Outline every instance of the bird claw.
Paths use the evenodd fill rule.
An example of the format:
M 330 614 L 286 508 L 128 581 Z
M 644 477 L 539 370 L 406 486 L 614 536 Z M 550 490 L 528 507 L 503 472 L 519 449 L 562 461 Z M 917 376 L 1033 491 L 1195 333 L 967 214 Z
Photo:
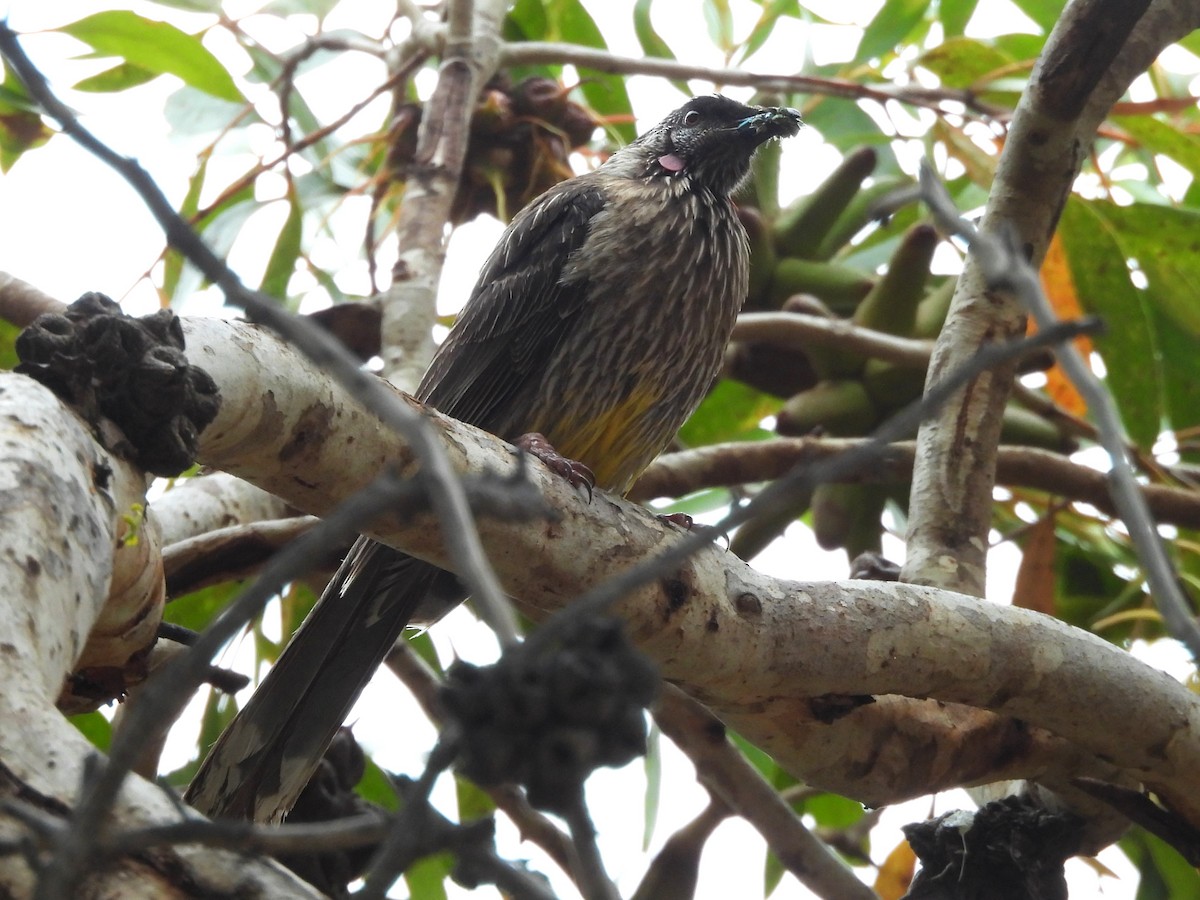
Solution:
M 708 536 L 710 540 L 720 539 L 725 541 L 727 549 L 729 545 L 729 534 L 710 525 L 696 524 L 690 515 L 678 512 L 669 514 L 657 514 L 656 518 L 665 524 L 680 527 L 690 533 L 694 532 Z
M 560 455 L 543 434 L 534 432 L 521 435 L 513 444 L 538 459 L 560 476 L 567 480 L 571 486 L 577 488 L 581 486 L 586 488 L 589 502 L 591 502 L 596 482 L 594 474 L 590 468 L 584 464 Z
M 689 514 L 676 512 L 669 514 L 662 514 L 655 516 L 661 521 L 666 524 L 671 524 L 680 527 L 689 532 L 693 529 L 694 521 Z

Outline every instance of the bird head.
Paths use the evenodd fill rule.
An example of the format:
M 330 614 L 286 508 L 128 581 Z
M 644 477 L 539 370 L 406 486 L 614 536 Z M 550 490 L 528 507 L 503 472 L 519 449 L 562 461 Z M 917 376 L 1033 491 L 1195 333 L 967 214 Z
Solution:
M 614 156 L 607 165 L 624 167 L 629 175 L 656 178 L 686 179 L 693 185 L 706 187 L 719 196 L 729 195 L 748 174 L 751 159 L 756 149 L 768 139 L 795 135 L 801 126 L 800 115 L 795 109 L 749 106 L 720 95 L 693 98 L 670 114 L 660 123 Z

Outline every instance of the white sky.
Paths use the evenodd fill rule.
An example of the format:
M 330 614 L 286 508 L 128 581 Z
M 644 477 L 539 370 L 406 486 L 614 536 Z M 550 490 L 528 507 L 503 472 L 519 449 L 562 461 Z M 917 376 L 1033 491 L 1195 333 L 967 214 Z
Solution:
M 145 275 L 154 265 L 163 237 L 145 209 L 116 175 L 65 139 L 56 137 L 48 146 L 26 155 L 0 183 L 0 267 L 67 302 L 88 290 L 106 291 L 137 315 L 157 308 L 158 299 Z M 193 160 L 171 139 L 159 112 L 176 83 L 168 77 L 118 96 L 72 93 L 64 87 L 107 66 L 95 61 L 70 61 L 82 48 L 68 37 L 33 33 L 24 41 L 27 51 L 93 131 L 121 152 L 139 157 L 174 201 L 183 197 Z M 624 895 L 633 892 L 648 859 L 642 852 L 643 776 L 637 763 L 619 772 L 601 771 L 588 784 L 603 854 Z M 414 775 L 423 765 L 423 752 L 434 743 L 434 732 L 391 676 L 384 674 L 372 685 L 356 709 L 358 735 L 383 766 Z M 698 900 L 760 895 L 764 844 L 746 824 L 734 819 L 719 828 L 704 854 Z M 856 39 L 849 30 L 820 27 L 815 35 L 786 20 L 747 67 L 757 71 L 795 71 L 806 48 L 824 62 L 848 57 Z M 73 21 L 99 8 L 132 7 L 195 29 L 206 20 L 147 4 L 98 4 L 84 0 L 0 0 L 0 11 L 17 31 L 31 32 Z M 846 574 L 845 555 L 820 551 L 805 528 L 796 526 L 755 562 L 757 567 L 781 577 L 836 578 Z M 690 762 L 664 741 L 664 795 L 651 852 L 704 807 L 705 795 L 693 782 Z M 457 230 L 439 300 L 447 312 L 457 307 L 470 290 L 478 266 L 502 228 L 497 222 L 482 220 Z M 818 182 L 837 164 L 838 154 L 810 130 L 784 144 L 784 193 L 794 197 Z M 677 4 L 658 3 L 654 11 L 659 30 L 690 62 L 716 66 L 725 63 L 710 43 L 701 14 L 676 16 Z M 461 608 L 433 633 L 445 660 L 457 653 L 483 663 L 496 654 L 490 633 Z M 888 809 L 876 834 L 871 854 L 878 863 L 901 838 L 897 826 L 970 803 L 957 792 Z M 1121 853 L 1109 850 L 1101 858 L 1122 880 L 1101 879 L 1084 863 L 1071 864 L 1072 895 L 1132 899 L 1137 876 Z M 343 108 L 339 85 L 359 83 L 373 62 L 352 57 L 339 61 L 339 78 L 329 66 L 300 85 L 319 114 Z M 640 54 L 632 30 L 631 1 L 588 4 L 615 52 Z M 352 243 L 322 247 L 322 264 L 339 269 L 343 288 L 366 293 L 365 265 L 358 258 L 359 223 L 345 229 Z M 627 85 L 642 126 L 679 104 L 680 95 L 654 78 L 632 77 Z M 375 33 L 390 19 L 392 5 L 384 0 L 344 0 L 328 27 L 354 26 Z M 806 4 L 823 17 L 861 24 L 869 21 L 882 0 L 825 0 Z M 991 555 L 989 595 L 1008 603 L 1019 556 L 1006 546 Z M 1032 30 L 1008 0 L 981 0 L 977 27 Z M 260 275 L 269 249 L 248 238 L 230 256 L 231 265 L 250 283 Z M 562 898 L 577 896 L 552 864 L 541 865 L 533 847 L 517 844 L 511 829 L 504 829 L 501 852 L 513 858 L 528 857 L 551 877 Z M 168 746 L 167 768 L 181 764 L 194 745 L 194 732 L 181 727 Z M 737 33 L 745 34 L 761 9 L 749 0 L 732 0 Z M 220 298 L 209 291 L 187 305 L 187 314 L 219 314 Z M 288 46 L 300 35 L 265 31 L 261 20 L 246 23 L 262 41 Z M 787 875 L 773 897 L 791 900 L 812 896 Z M 259 214 L 264 232 L 273 238 L 284 211 L 271 207 Z M 347 204 L 332 223 L 335 228 L 365 214 L 364 202 Z M 264 125 L 251 133 L 251 151 L 262 152 L 274 139 Z M 264 177 L 258 188 L 260 197 L 280 196 L 280 178 Z M 437 791 L 442 809 L 454 810 L 453 789 L 445 778 Z M 262 5 L 251 0 L 230 0 L 228 10 L 234 16 Z M 229 652 L 229 660 L 249 665 L 249 647 Z M 903 546 L 893 538 L 884 551 L 901 560 Z M 250 157 L 227 163 L 231 174 Z M 712 89 L 696 81 L 697 94 Z M 404 722 L 400 741 L 394 722 Z M 912 154 L 912 143 L 898 151 Z

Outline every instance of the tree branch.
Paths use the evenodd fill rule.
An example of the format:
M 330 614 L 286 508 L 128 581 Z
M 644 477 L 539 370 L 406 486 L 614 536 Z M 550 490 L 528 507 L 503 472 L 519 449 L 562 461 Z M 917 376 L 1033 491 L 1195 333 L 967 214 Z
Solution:
M 1083 0 L 1069 5 L 1049 38 L 1015 114 L 1004 147 L 981 230 L 992 234 L 1003 228 L 1013 228 L 1027 257 L 1035 266 L 1040 263 L 1073 182 L 1100 122 L 1134 77 L 1143 72 L 1162 48 L 1195 28 L 1200 18 L 1196 5 L 1170 0 L 1128 3 L 1123 0 Z M 1012 368 L 985 373 L 920 430 L 911 501 L 904 579 L 982 596 L 1001 413 L 1012 388 Z M 989 293 L 975 260 L 969 257 L 930 365 L 927 384 L 931 386 L 989 343 L 1023 333 L 1025 317 L 1018 301 Z M 1083 52 L 1089 78 L 1082 80 L 1059 68 L 1057 60 L 1078 58 Z
M 5 685 L 0 704 L 0 793 L 20 798 L 60 817 L 70 817 L 85 776 L 94 778 L 95 749 L 55 706 L 65 675 L 73 667 L 91 627 L 101 618 L 114 574 L 114 561 L 138 551 L 121 544 L 127 509 L 143 496 L 144 474 L 97 447 L 90 431 L 47 390 L 28 378 L 8 374 L 0 394 L 0 422 L 20 433 L 6 439 L 6 451 L 0 458 L 0 488 L 3 492 L 6 528 L 0 530 L 0 584 L 0 624 L 6 648 L 0 655 L 0 673 Z M 184 845 L 151 860 L 105 860 L 109 865 L 89 869 L 88 892 L 122 894 L 133 877 L 166 893 L 183 880 L 198 892 L 224 896 L 243 889 L 282 899 L 318 896 L 273 863 Z M 107 810 L 107 824 L 119 829 L 179 820 L 187 815 L 156 786 L 131 778 Z M 0 894 L 29 897 L 41 872 L 30 867 L 49 862 L 36 854 L 9 858 L 0 867 Z M 0 834 L 22 833 L 24 827 L 7 812 L 0 815 Z M 68 562 L 62 555 L 65 540 L 72 553 Z
M 735 813 L 746 819 L 761 835 L 786 869 L 819 897 L 868 900 L 877 896 L 851 872 L 828 847 L 814 837 L 780 795 L 725 736 L 724 725 L 699 703 L 672 685 L 666 684 L 653 716 L 664 733 L 691 759 L 697 770 L 697 777 Z
M 867 85 L 848 80 L 807 76 L 747 72 L 741 69 L 705 67 L 654 57 L 625 57 L 602 50 L 569 43 L 540 42 L 508 42 L 501 50 L 500 65 L 504 67 L 543 64 L 570 64 L 578 67 L 607 73 L 648 75 L 668 79 L 693 79 L 706 81 L 716 86 L 748 86 L 764 91 L 811 94 L 855 100 L 868 99 L 881 103 L 896 101 L 940 111 L 952 103 L 958 112 L 965 108 L 987 118 L 1003 117 L 1007 111 L 983 103 L 975 93 L 967 90 L 933 89 L 916 86 Z
M 702 489 L 752 484 L 780 478 L 796 466 L 833 457 L 863 447 L 865 439 L 808 437 L 782 438 L 762 442 L 715 445 L 663 455 L 647 468 L 628 496 L 642 502 L 660 497 L 676 497 Z M 1005 486 L 1031 488 L 1076 502 L 1086 503 L 1113 517 L 1118 514 L 1105 473 L 1076 463 L 1061 454 L 1036 448 L 1000 446 L 997 457 L 997 482 Z M 1142 484 L 1140 490 L 1156 520 L 1188 528 L 1200 528 L 1200 494 L 1194 490 L 1157 484 Z M 847 483 L 898 483 L 911 479 L 916 447 L 915 441 L 893 443 L 871 468 L 849 474 L 843 480 Z
M 879 703 L 857 709 L 831 725 L 801 712 L 814 696 L 891 694 L 975 706 L 1039 726 L 1130 771 L 1200 822 L 1200 809 L 1185 774 L 1200 766 L 1200 702 L 1182 687 L 1108 643 L 1042 615 L 1019 609 L 983 605 L 957 594 L 910 585 L 852 582 L 844 585 L 777 581 L 755 572 L 719 549 L 708 547 L 647 584 L 630 586 L 618 608 L 636 642 L 663 666 L 664 676 L 702 699 L 750 740 L 763 746 L 799 777 L 817 786 L 850 793 L 875 804 L 897 799 L 896 788 L 910 777 L 891 767 L 907 757 L 872 746 L 877 768 L 865 774 L 843 751 L 837 760 L 824 757 L 819 736 L 877 718 Z M 256 365 L 249 373 L 235 332 L 245 324 L 188 320 L 188 345 L 223 389 L 274 399 L 270 433 L 242 415 L 222 413 L 201 438 L 206 463 L 233 470 L 313 514 L 324 514 L 338 487 L 348 487 L 343 449 L 350 433 L 365 460 L 394 459 L 403 472 L 416 461 L 410 449 L 348 405 L 336 386 L 314 387 L 324 376 L 298 359 L 296 366 Z M 681 536 L 639 508 L 598 491 L 590 505 L 540 465 L 528 475 L 556 512 L 556 521 L 532 526 L 488 519 L 480 527 L 506 588 L 531 616 L 542 617 L 623 569 L 673 547 Z M 499 439 L 426 411 L 459 472 L 494 470 L 510 459 L 511 449 Z M 444 567 L 452 566 L 430 515 L 373 523 L 374 538 Z M 300 484 L 277 450 L 293 441 L 291 404 L 332 424 L 328 433 L 309 432 Z M 875 735 L 884 743 L 938 733 L 929 710 L 903 727 L 904 715 L 893 706 L 891 726 Z M 946 758 L 960 758 L 968 769 L 939 768 L 946 780 L 983 781 L 990 775 L 964 746 Z M 272 336 L 263 332 L 255 343 L 259 359 L 273 359 Z M 995 737 L 975 729 L 994 760 Z M 327 398 L 329 406 L 313 408 L 314 396 Z M 239 432 L 226 431 L 236 417 Z
M 829 318 L 796 312 L 750 312 L 739 315 L 732 337 L 734 341 L 755 342 L 800 349 L 815 345 L 836 347 L 910 368 L 923 369 L 928 364 L 933 345 L 932 341 L 893 335 L 860 326 L 847 319 Z
M 1154 598 L 1169 633 L 1188 647 L 1194 659 L 1200 659 L 1200 633 L 1190 601 L 1184 594 L 1150 513 L 1126 452 L 1128 442 L 1114 400 L 1072 344 L 1059 348 L 1059 363 L 1086 402 L 1096 420 L 1101 440 L 1112 465 L 1108 483 L 1112 501 L 1125 523 Z M 926 199 L 942 227 L 968 240 L 988 288 L 1017 297 L 1043 330 L 1059 321 L 1042 291 L 1036 272 L 1017 254 L 1015 247 L 1001 236 L 980 232 L 960 217 L 946 193 L 928 168 L 923 168 L 921 180 Z
M 436 89 L 424 107 L 413 164 L 406 174 L 405 194 L 396 225 L 399 256 L 393 271 L 393 284 L 378 297 L 382 313 L 381 334 L 384 374 L 394 383 L 410 391 L 416 387 L 433 353 L 432 328 L 436 318 L 436 289 L 445 258 L 445 227 L 458 185 L 468 142 L 470 123 L 480 89 L 495 70 L 499 57 L 499 31 L 506 4 L 501 0 L 450 3 L 447 36 Z

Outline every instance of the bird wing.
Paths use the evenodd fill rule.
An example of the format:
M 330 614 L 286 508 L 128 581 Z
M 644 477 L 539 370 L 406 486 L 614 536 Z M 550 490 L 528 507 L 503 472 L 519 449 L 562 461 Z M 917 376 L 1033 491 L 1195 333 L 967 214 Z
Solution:
M 509 438 L 511 429 L 524 430 L 519 422 L 509 422 L 523 411 L 518 394 L 537 385 L 537 370 L 546 364 L 563 335 L 569 331 L 571 319 L 583 307 L 588 288 L 585 278 L 564 279 L 564 270 L 572 254 L 586 243 L 593 219 L 604 207 L 606 199 L 601 183 L 583 175 L 550 190 L 515 218 L 485 264 L 471 296 L 452 331 L 435 356 L 417 391 L 418 398 L 448 415 Z

